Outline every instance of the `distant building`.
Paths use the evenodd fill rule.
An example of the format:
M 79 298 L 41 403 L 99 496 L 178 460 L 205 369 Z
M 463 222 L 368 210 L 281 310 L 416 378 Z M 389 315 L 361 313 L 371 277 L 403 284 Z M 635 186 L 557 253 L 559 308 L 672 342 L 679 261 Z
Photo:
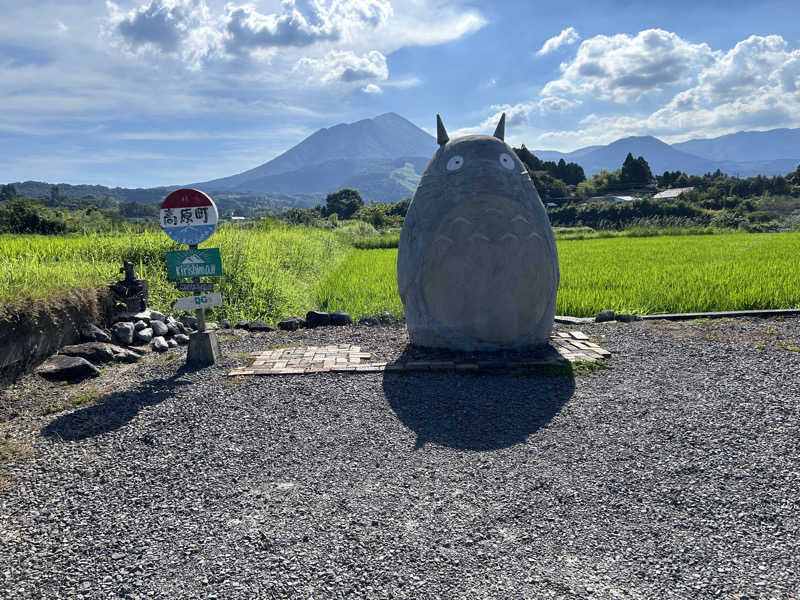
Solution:
M 653 199 L 675 199 L 679 197 L 682 193 L 688 192 L 694 189 L 694 187 L 683 187 L 681 188 L 671 188 L 658 193 L 653 196 Z
M 638 198 L 631 196 L 615 195 L 607 194 L 608 195 L 591 197 L 588 201 L 616 202 L 614 203 L 630 202 Z

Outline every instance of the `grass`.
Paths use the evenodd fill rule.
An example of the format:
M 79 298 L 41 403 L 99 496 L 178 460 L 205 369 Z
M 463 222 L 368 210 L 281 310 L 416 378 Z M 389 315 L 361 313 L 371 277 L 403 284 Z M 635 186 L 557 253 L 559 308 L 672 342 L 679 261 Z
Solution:
M 65 410 L 93 403 L 102 396 L 102 392 L 93 388 L 88 388 L 82 392 L 62 402 L 50 404 L 39 410 L 40 414 L 44 416 L 64 411 Z
M 316 297 L 317 303 L 321 310 L 345 310 L 355 319 L 367 316 L 376 316 L 388 311 L 394 318 L 403 315 L 403 307 L 397 290 L 396 275 L 397 250 L 373 250 L 353 250 L 344 261 L 323 280 L 317 291 Z
M 580 376 L 603 372 L 607 370 L 608 366 L 605 360 L 600 359 L 593 361 L 573 361 L 563 360 L 553 364 L 545 365 L 530 371 L 526 376 L 533 377 L 569 377 Z
M 717 236 L 700 235 L 558 239 L 561 278 L 556 313 L 590 317 L 603 309 L 642 314 L 800 307 L 800 233 L 758 234 L 737 233 Z M 225 275 L 216 281 L 225 305 L 209 312 L 208 319 L 276 321 L 293 314 L 302 315 L 310 309 L 345 310 L 355 319 L 387 313 L 398 319 L 404 313 L 396 286 L 396 248 L 354 249 L 351 244 L 361 238 L 381 241 L 381 236 L 364 235 L 365 228 L 353 224 L 350 238 L 327 230 L 271 225 L 241 229 L 222 226 L 202 247 L 220 247 Z M 102 286 L 120 278 L 118 271 L 123 259 L 135 261 L 139 276 L 150 281 L 150 306 L 169 313 L 171 302 L 182 295 L 166 277 L 164 251 L 180 248 L 160 232 L 146 232 L 136 235 L 70 237 L 0 236 L 0 311 L 50 298 L 79 287 Z
M 0 439 L 0 464 L 7 462 L 16 461 L 31 457 L 34 453 L 33 449 L 29 444 L 14 441 L 7 439 Z
M 694 227 L 678 226 L 670 227 L 638 226 L 619 231 L 615 230 L 596 230 L 590 227 L 583 226 L 579 227 L 554 227 L 553 231 L 557 240 L 579 240 L 617 238 L 698 235 L 726 234 L 735 232 L 733 230 L 718 230 L 711 227 Z M 376 249 L 399 248 L 399 233 L 389 232 L 380 233 L 376 232 L 365 235 L 350 235 L 348 239 L 350 244 L 359 249 Z
M 571 371 L 574 376 L 587 375 L 589 374 L 603 372 L 608 369 L 607 363 L 601 359 L 593 361 L 580 361 L 570 362 L 569 365 Z
M 352 244 L 355 248 L 362 249 L 383 249 L 398 248 L 399 242 L 399 234 L 391 234 L 387 235 L 358 237 L 352 240 Z
M 641 314 L 783 308 L 800 306 L 800 266 L 796 259 L 800 250 L 800 234 L 793 233 L 775 234 L 735 234 L 720 236 L 703 236 L 603 239 L 559 242 L 558 247 L 562 274 L 557 306 L 558 313 L 579 316 L 591 316 L 603 308 Z
M 558 241 L 561 281 L 557 302 L 557 313 L 576 316 L 593 316 L 602 309 L 641 314 L 783 308 L 800 307 L 800 263 L 796 259 L 800 254 L 800 233 L 760 234 L 741 233 L 719 236 L 700 236 L 626 237 Z M 396 250 L 353 250 L 347 258 L 322 284 L 317 295 L 318 303 L 324 308 L 338 308 L 360 316 L 375 315 L 386 309 L 394 315 L 402 315 L 402 306 L 396 291 Z
M 243 318 L 274 321 L 292 313 L 303 313 L 313 307 L 315 290 L 320 280 L 345 258 L 350 246 L 329 232 L 315 229 L 269 225 L 266 229 L 221 227 L 202 247 L 220 247 L 224 276 L 214 280 L 225 301 L 223 307 L 212 310 L 209 319 L 229 318 L 233 323 Z M 44 236 L 0 235 L 0 306 L 12 312 L 16 306 L 26 306 L 35 301 L 43 301 L 75 288 L 104 286 L 120 278 L 119 270 L 124 259 L 134 262 L 138 276 L 149 281 L 150 306 L 169 313 L 172 302 L 183 295 L 167 277 L 164 252 L 183 248 L 159 231 L 125 236 Z

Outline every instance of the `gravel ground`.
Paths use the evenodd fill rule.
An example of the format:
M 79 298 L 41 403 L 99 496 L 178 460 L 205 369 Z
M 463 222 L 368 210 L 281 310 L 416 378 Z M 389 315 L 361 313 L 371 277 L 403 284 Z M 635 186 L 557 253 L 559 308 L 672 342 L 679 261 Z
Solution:
M 101 379 L 81 386 L 52 386 L 31 375 L 6 391 L 1 436 L 33 445 L 34 456 L 2 465 L 4 489 L 0 490 L 0 598 L 622 598 L 800 598 L 800 408 L 799 403 L 800 319 L 687 322 L 648 322 L 579 326 L 614 354 L 606 371 L 569 378 L 441 373 L 353 374 L 226 378 L 227 370 L 244 362 L 241 353 L 280 344 L 355 343 L 387 360 L 400 355 L 407 340 L 404 326 L 327 328 L 304 332 L 224 336 L 225 363 L 196 373 L 182 370 L 184 350 L 147 358 L 142 365 L 107 370 Z M 41 416 L 41 407 L 87 391 L 100 395 L 97 403 Z

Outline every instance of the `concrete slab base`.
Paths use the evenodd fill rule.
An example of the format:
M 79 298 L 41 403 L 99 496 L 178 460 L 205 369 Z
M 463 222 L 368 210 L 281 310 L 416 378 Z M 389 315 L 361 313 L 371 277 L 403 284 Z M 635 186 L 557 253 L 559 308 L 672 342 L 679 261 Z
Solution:
M 213 365 L 217 363 L 221 356 L 217 334 L 213 331 L 192 333 L 189 337 L 186 365 L 193 367 L 203 367 Z
M 249 365 L 233 369 L 228 375 L 281 375 L 332 372 L 430 371 L 480 372 L 495 373 L 535 370 L 544 367 L 556 367 L 583 361 L 592 362 L 610 357 L 611 353 L 594 343 L 581 331 L 559 332 L 552 335 L 547 349 L 536 356 L 512 361 L 497 360 L 457 359 L 427 358 L 398 360 L 394 362 L 376 361 L 371 353 L 363 352 L 360 346 L 346 344 L 325 346 L 305 346 L 275 349 L 252 353 L 252 360 Z

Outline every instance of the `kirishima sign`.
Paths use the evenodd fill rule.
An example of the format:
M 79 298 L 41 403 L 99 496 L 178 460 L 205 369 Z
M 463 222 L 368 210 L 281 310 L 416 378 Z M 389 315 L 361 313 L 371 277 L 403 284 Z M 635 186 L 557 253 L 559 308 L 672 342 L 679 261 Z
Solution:
M 196 245 L 210 237 L 214 231 L 218 220 L 218 214 L 217 207 L 209 196 L 198 190 L 185 188 L 174 191 L 166 197 L 161 206 L 160 215 L 161 225 L 167 235 L 173 240 L 181 244 L 190 245 Z

